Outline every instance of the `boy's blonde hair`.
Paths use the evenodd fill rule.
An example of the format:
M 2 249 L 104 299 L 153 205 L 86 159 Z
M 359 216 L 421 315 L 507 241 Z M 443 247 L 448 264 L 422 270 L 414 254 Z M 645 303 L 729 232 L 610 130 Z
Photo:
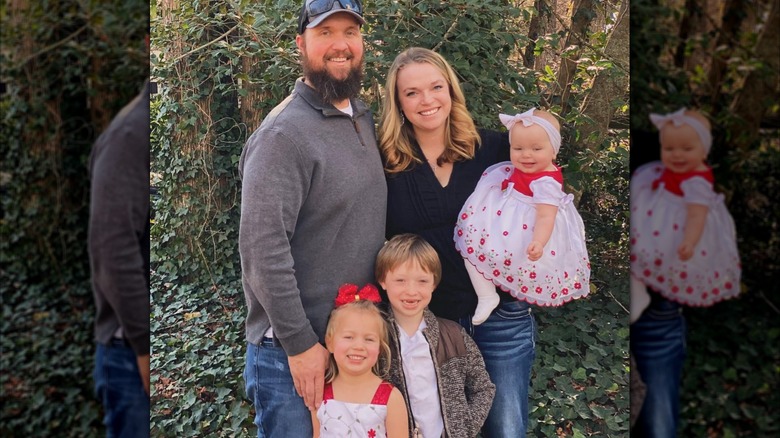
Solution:
M 440 260 L 436 251 L 428 242 L 418 235 L 408 233 L 394 236 L 383 247 L 378 254 L 375 266 L 375 277 L 378 282 L 384 282 L 388 273 L 407 262 L 414 261 L 425 271 L 433 274 L 434 278 L 434 287 L 438 286 L 441 279 L 441 265 Z
M 345 304 L 335 308 L 331 311 L 328 322 L 325 335 L 326 346 L 335 334 L 335 322 L 339 316 L 347 312 L 352 311 L 363 312 L 376 317 L 379 322 L 379 333 L 380 347 L 379 356 L 376 363 L 372 367 L 372 372 L 384 380 L 389 372 L 391 351 L 390 350 L 388 338 L 388 327 L 384 316 L 378 307 L 371 301 L 363 299 Z M 325 375 L 325 382 L 328 383 L 332 382 L 338 374 L 338 366 L 332 354 L 329 357 L 329 363 Z

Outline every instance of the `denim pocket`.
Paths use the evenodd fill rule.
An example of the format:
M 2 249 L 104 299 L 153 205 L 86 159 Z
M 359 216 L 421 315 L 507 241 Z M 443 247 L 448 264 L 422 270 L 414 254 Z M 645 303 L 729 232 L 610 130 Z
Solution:
M 516 301 L 518 302 L 510 302 L 502 304 L 495 310 L 495 315 L 503 319 L 512 320 L 517 320 L 531 317 L 531 307 L 527 303 Z

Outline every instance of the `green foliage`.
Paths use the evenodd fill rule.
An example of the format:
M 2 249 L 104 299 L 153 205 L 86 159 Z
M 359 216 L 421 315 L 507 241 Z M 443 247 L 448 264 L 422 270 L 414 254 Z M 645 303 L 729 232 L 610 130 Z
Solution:
M 148 72 L 143 36 L 148 26 L 145 2 L 95 2 L 64 1 L 52 3 L 31 2 L 2 3 L 2 79 L 9 91 L 2 98 L 2 155 L 0 162 L 0 188 L 2 195 L 0 230 L 0 289 L 2 293 L 2 372 L 3 400 L 0 436 L 99 436 L 101 413 L 93 394 L 91 378 L 94 358 L 92 297 L 86 248 L 89 190 L 86 165 L 91 146 L 112 116 L 137 93 Z
M 300 72 L 294 40 L 300 1 L 260 2 L 215 0 L 208 2 L 184 2 L 171 11 L 159 6 L 152 13 L 152 76 L 158 78 L 159 92 L 152 104 L 152 165 L 160 195 L 153 205 L 156 215 L 152 230 L 152 434 L 183 436 L 249 436 L 255 433 L 252 407 L 245 398 L 243 386 L 245 312 L 237 244 L 240 191 L 237 164 L 244 142 L 273 107 L 286 98 Z M 625 433 L 627 421 L 627 349 L 625 332 L 604 329 L 624 325 L 626 296 L 627 176 L 614 170 L 627 168 L 627 148 L 623 134 L 610 135 L 600 148 L 585 150 L 574 127 L 586 120 L 572 112 L 565 121 L 567 145 L 561 159 L 569 186 L 583 195 L 579 208 L 587 225 L 594 280 L 593 298 L 570 305 L 570 309 L 544 311 L 534 381 L 534 403 L 543 403 L 533 412 L 531 433 L 538 436 L 560 427 L 568 436 L 593 432 L 614 437 Z M 498 111 L 520 111 L 540 102 L 543 73 L 526 69 L 517 54 L 529 41 L 517 29 L 527 24 L 532 9 L 520 9 L 511 1 L 394 2 L 366 0 L 364 97 L 377 116 L 386 72 L 396 55 L 413 44 L 442 52 L 460 75 L 472 114 L 479 126 L 498 129 Z M 579 106 L 596 71 L 609 68 L 593 54 L 579 68 L 571 103 Z M 559 50 L 559 34 L 540 36 L 538 52 Z M 593 36 L 593 49 L 603 50 L 606 35 Z M 560 333 L 567 324 L 577 324 L 578 330 Z

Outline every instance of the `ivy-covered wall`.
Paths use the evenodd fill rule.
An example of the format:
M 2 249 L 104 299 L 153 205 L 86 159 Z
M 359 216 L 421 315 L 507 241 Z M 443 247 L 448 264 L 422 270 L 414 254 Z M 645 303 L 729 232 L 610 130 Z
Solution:
M 145 38 L 149 25 L 147 2 L 133 0 L 120 2 L 63 0 L 52 2 L 3 1 L 0 14 L 2 38 L 0 82 L 5 85 L 5 93 L 0 98 L 2 157 L 0 161 L 0 213 L 0 290 L 2 294 L 0 377 L 3 398 L 0 431 L 1 436 L 100 436 L 102 414 L 93 394 L 91 377 L 94 354 L 92 327 L 94 315 L 86 245 L 89 192 L 86 164 L 93 142 L 118 111 L 137 94 L 149 70 Z

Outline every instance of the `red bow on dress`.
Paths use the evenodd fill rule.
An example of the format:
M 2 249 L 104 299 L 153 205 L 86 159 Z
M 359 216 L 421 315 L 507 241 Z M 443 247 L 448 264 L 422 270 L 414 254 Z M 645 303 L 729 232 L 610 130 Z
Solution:
M 365 300 L 377 303 L 381 301 L 378 289 L 373 284 L 367 284 L 359 290 L 357 285 L 348 283 L 341 286 L 338 291 L 338 294 L 335 300 L 335 307 L 339 307 L 345 304 L 361 300 Z

